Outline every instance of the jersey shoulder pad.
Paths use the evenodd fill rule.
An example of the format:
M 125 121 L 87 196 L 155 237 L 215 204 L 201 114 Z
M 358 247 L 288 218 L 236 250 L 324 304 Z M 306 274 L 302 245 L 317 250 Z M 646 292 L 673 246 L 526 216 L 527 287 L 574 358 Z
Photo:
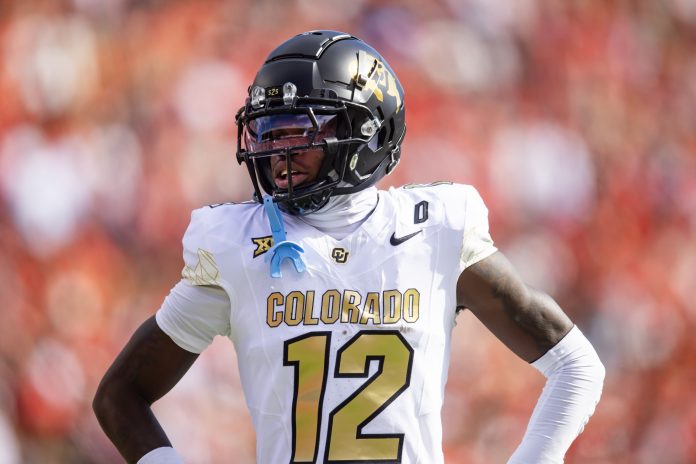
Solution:
M 191 220 L 182 241 L 185 266 L 182 272 L 183 277 L 195 285 L 220 285 L 219 265 L 221 261 L 221 256 L 242 246 L 246 231 L 253 227 L 263 219 L 263 211 L 260 205 L 247 203 L 241 204 L 224 203 L 217 205 L 208 206 L 194 210 L 191 215 Z
M 184 245 L 204 245 L 212 249 L 219 250 L 241 244 L 246 236 L 246 231 L 262 221 L 264 217 L 263 209 L 259 203 L 223 203 L 204 207 L 194 210 L 191 214 L 191 220 L 184 237 Z

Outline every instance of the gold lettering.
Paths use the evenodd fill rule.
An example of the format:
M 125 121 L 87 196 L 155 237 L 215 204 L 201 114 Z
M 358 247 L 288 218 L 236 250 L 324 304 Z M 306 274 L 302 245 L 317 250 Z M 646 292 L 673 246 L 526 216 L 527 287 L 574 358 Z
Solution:
M 382 317 L 383 324 L 395 324 L 401 317 L 401 302 L 402 298 L 401 293 L 397 290 L 389 290 L 384 292 L 383 293 L 383 319 Z
M 322 302 L 320 318 L 324 324 L 332 324 L 338 321 L 340 304 L 340 293 L 336 290 L 332 289 L 325 292 L 322 296 Z
M 283 319 L 282 314 L 282 310 L 275 310 L 276 306 L 279 306 L 283 304 L 283 296 L 280 292 L 275 292 L 268 296 L 267 303 L 267 324 L 271 327 L 275 327 L 279 326 Z
M 379 293 L 375 292 L 368 292 L 366 297 L 362 314 L 360 322 L 362 324 L 367 324 L 369 319 L 373 324 L 381 324 L 380 310 L 379 305 L 380 298 L 379 297 Z
M 253 256 L 254 258 L 270 250 L 273 245 L 273 237 L 271 236 L 252 238 L 252 242 L 256 245 L 256 249 L 254 251 Z
M 419 291 L 413 288 L 409 288 L 404 294 L 404 298 L 403 317 L 405 321 L 410 323 L 414 323 L 418 320 L 419 316 L 419 300 L 420 296 Z
M 306 301 L 304 315 L 304 325 L 318 325 L 318 319 L 313 317 L 312 312 L 313 312 L 315 291 L 311 290 L 307 292 L 306 297 Z
M 298 291 L 291 291 L 288 295 L 285 301 L 285 323 L 289 326 L 296 326 L 301 322 L 303 315 L 304 303 L 305 299 L 303 294 Z
M 315 290 L 308 290 L 304 293 L 296 290 L 284 295 L 278 292 L 271 293 L 267 298 L 267 325 L 272 328 L 277 327 L 284 323 L 289 326 L 296 326 L 302 324 L 308 326 L 318 326 L 320 321 L 324 324 L 333 324 L 337 322 L 366 325 L 395 324 L 402 320 L 407 323 L 415 323 L 420 318 L 420 292 L 415 288 L 410 288 L 403 293 L 396 289 L 379 292 L 368 292 L 364 298 L 360 293 L 354 290 L 344 290 L 342 295 L 338 289 L 327 290 L 321 297 L 321 306 L 317 310 L 320 314 L 314 314 Z
M 361 301 L 361 297 L 358 292 L 351 290 L 344 290 L 341 315 L 341 322 L 345 323 L 349 322 L 354 324 L 358 323 L 360 315 L 358 306 Z

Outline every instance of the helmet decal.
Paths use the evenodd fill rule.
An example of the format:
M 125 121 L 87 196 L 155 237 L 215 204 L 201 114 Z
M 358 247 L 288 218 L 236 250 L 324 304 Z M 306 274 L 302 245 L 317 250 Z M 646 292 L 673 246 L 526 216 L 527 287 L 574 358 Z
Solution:
M 356 85 L 360 88 L 364 87 L 372 91 L 377 99 L 382 103 L 384 100 L 384 92 L 396 100 L 396 111 L 400 111 L 401 107 L 401 97 L 396 85 L 396 80 L 393 74 L 387 70 L 382 61 L 366 52 L 361 49 L 357 63 L 356 61 L 349 62 L 348 71 Z

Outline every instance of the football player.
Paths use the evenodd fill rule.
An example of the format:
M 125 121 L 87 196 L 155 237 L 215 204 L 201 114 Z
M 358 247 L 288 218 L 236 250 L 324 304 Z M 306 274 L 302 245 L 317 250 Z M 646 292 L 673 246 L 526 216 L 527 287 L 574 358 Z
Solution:
M 352 462 L 443 463 L 441 411 L 450 355 L 450 339 L 458 308 L 469 308 L 501 342 L 547 377 L 547 382 L 511 463 L 562 463 L 566 451 L 592 414 L 601 394 L 605 369 L 590 343 L 550 297 L 526 286 L 490 238 L 486 207 L 474 187 L 445 182 L 380 191 L 373 185 L 397 166 L 405 133 L 405 96 L 396 75 L 381 55 L 357 37 L 333 31 L 310 31 L 290 39 L 271 52 L 256 75 L 245 104 L 238 114 L 238 161 L 247 166 L 255 192 L 252 202 L 210 206 L 194 211 L 183 240 L 185 268 L 160 309 L 138 329 L 103 378 L 93 403 L 100 425 L 127 461 L 145 464 L 182 462 L 149 406 L 168 392 L 218 334 L 230 338 L 238 355 L 240 376 L 257 435 L 257 461 L 262 464 Z

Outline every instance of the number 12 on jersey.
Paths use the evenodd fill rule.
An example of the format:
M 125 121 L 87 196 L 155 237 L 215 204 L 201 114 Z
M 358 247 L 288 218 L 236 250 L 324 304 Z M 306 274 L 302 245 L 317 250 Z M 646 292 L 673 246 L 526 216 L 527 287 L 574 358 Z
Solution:
M 382 462 L 397 463 L 401 462 L 404 434 L 363 434 L 362 429 L 409 387 L 413 358 L 413 349 L 398 331 L 394 330 L 361 331 L 337 350 L 334 378 L 367 378 L 364 383 L 329 413 L 324 462 Z M 292 445 L 291 464 L 317 462 L 324 397 L 328 375 L 331 336 L 331 332 L 313 332 L 286 341 L 284 345 L 284 365 L 294 367 L 294 386 L 292 420 Z M 370 361 L 378 361 L 378 371 L 368 380 Z

